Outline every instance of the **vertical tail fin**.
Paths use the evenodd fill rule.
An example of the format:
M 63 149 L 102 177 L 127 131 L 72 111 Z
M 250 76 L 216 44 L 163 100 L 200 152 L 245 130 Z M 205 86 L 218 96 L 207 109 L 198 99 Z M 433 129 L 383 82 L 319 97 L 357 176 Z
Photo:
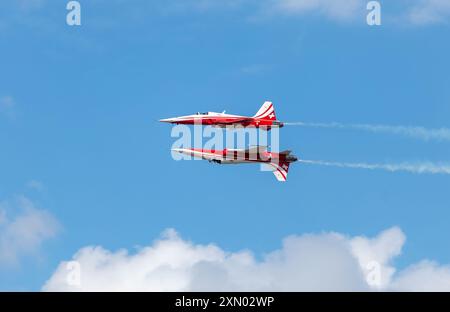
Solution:
M 269 164 L 273 167 L 273 172 L 278 181 L 282 182 L 286 182 L 290 164 L 291 163 L 282 161 L 283 162 L 274 162 Z
M 255 115 L 253 118 L 262 119 L 272 120 L 276 120 L 276 117 L 274 107 L 272 102 L 268 101 L 266 101 Z

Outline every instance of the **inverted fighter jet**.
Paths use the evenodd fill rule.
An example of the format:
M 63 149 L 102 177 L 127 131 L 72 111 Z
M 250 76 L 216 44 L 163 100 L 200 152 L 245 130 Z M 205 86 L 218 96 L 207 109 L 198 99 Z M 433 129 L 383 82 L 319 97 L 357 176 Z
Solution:
M 267 130 L 269 130 L 273 127 L 283 127 L 283 123 L 276 120 L 275 111 L 272 102 L 266 101 L 259 110 L 253 117 L 249 117 L 226 114 L 225 111 L 222 113 L 209 112 L 203 113 L 199 113 L 192 115 L 171 118 L 165 119 L 161 119 L 160 122 L 165 122 L 175 124 L 183 124 L 192 125 L 196 124 L 203 125 L 210 125 L 216 127 L 234 127 L 238 126 L 245 127 L 255 127 Z
M 289 150 L 278 153 L 267 151 L 267 147 L 260 146 L 256 146 L 246 149 L 233 149 L 213 150 L 190 148 L 178 148 L 172 149 L 173 152 L 177 152 L 194 157 L 203 159 L 213 163 L 222 164 L 262 163 L 267 164 L 277 179 L 279 181 L 286 182 L 290 164 L 299 160 L 296 156 L 292 155 Z

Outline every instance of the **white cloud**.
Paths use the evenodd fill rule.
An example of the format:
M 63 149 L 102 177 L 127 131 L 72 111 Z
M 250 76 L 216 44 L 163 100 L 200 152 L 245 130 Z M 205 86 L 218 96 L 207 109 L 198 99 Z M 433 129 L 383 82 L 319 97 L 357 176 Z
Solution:
M 202 12 L 207 12 L 211 10 L 235 10 L 243 8 L 248 8 L 253 12 L 262 10 L 271 14 L 278 14 L 282 13 L 292 15 L 306 14 L 311 13 L 316 13 L 339 20 L 347 19 L 355 17 L 359 11 L 364 13 L 365 4 L 368 3 L 364 0 L 230 0 L 226 1 L 212 0 L 172 0 L 164 2 L 164 7 L 166 11 L 183 10 L 194 10 Z
M 288 15 L 299 15 L 301 16 L 309 14 L 320 15 L 338 21 L 347 21 L 356 20 L 365 21 L 365 18 L 368 13 L 366 6 L 369 0 L 266 0 L 265 3 L 268 4 L 272 11 L 284 13 Z M 391 13 L 389 3 L 381 1 L 382 14 L 390 14 L 393 20 L 400 20 L 417 25 L 421 25 L 448 22 L 450 17 L 450 0 L 413 0 L 404 2 L 403 12 Z M 403 19 L 406 13 L 407 18 Z
M 450 0 L 418 0 L 409 12 L 409 19 L 412 23 L 420 25 L 438 23 L 448 22 L 450 17 Z
M 253 0 L 232 0 L 228 1 L 206 0 L 186 0 L 184 1 L 173 0 L 165 2 L 162 6 L 163 12 L 183 11 L 187 11 L 191 10 L 203 12 L 208 12 L 212 10 L 235 10 L 245 8 L 250 9 L 246 11 L 257 15 L 264 11 L 264 17 L 269 16 L 274 16 L 278 18 L 281 16 L 312 16 L 323 17 L 335 21 L 341 22 L 356 21 L 365 22 L 368 11 L 366 6 L 369 0 L 261 0 L 257 1 Z M 399 11 L 389 3 L 380 1 L 383 15 L 386 14 L 390 20 L 400 20 L 408 24 L 412 24 L 421 25 L 448 21 L 450 14 L 450 1 L 446 0 L 411 0 L 402 2 L 403 8 Z
M 376 238 L 356 237 L 352 238 L 338 233 L 309 234 L 284 238 L 281 249 L 269 253 L 260 261 L 249 251 L 227 252 L 215 245 L 200 245 L 182 239 L 172 230 L 167 231 L 162 237 L 151 245 L 140 249 L 135 253 L 131 254 L 124 250 L 112 252 L 100 247 L 85 247 L 78 251 L 72 259 L 80 264 L 80 286 L 71 286 L 67 283 L 68 277 L 72 272 L 67 269 L 68 262 L 62 262 L 43 287 L 43 291 L 228 291 L 306 291 L 399 290 L 450 290 L 450 269 L 428 262 L 424 262 L 397 273 L 392 263 L 393 258 L 399 255 L 406 238 L 399 228 L 394 227 L 381 233 Z M 367 264 L 375 262 L 379 265 L 380 284 L 374 285 L 368 282 L 368 274 L 375 272 L 367 269 Z
M 43 0 L 16 0 L 15 3 L 20 9 L 27 10 L 37 9 L 42 7 L 45 3 L 47 1 Z
M 215 0 L 170 0 L 156 5 L 158 9 L 165 13 L 188 11 L 207 12 L 211 10 L 229 10 L 238 9 L 242 7 L 247 4 L 255 2 L 255 0 L 229 0 L 225 1 Z
M 368 276 L 373 268 L 370 263 L 374 263 L 382 264 L 383 266 L 380 273 L 379 285 L 374 285 L 378 288 L 382 288 L 389 286 L 392 277 L 395 272 L 395 268 L 390 265 L 391 259 L 401 254 L 401 249 L 405 242 L 406 238 L 402 231 L 398 228 L 394 227 L 383 232 L 375 238 L 371 239 L 363 237 L 356 237 L 351 240 L 350 243 L 353 255 L 357 258 L 360 266 L 365 275 Z
M 17 203 L 13 206 L 9 203 L 0 203 L 0 265 L 17 265 L 21 257 L 27 255 L 32 255 L 37 252 L 44 241 L 55 236 L 60 227 L 56 219 L 48 212 L 44 210 L 37 209 L 31 201 L 25 197 L 22 196 L 17 199 Z M 21 212 L 10 220 L 8 217 L 8 211 L 19 209 Z M 10 209 L 12 207 L 15 209 Z
M 289 16 L 320 16 L 337 22 L 359 21 L 364 24 L 368 13 L 367 6 L 369 0 L 257 0 L 231 0 L 227 1 L 209 0 L 172 0 L 164 3 L 165 11 L 183 11 L 194 10 L 202 12 L 208 12 L 212 10 L 234 10 L 244 8 L 250 9 L 248 11 L 258 14 L 264 12 L 264 16 L 275 16 L 279 19 L 280 15 Z M 400 21 L 410 24 L 423 25 L 437 23 L 448 22 L 450 15 L 450 0 L 405 0 L 400 5 L 400 10 L 387 1 L 380 1 L 383 16 L 385 13 L 391 21 Z
M 431 261 L 423 261 L 412 266 L 400 273 L 390 286 L 393 289 L 399 289 L 403 291 L 450 291 L 450 266 L 440 266 L 436 263 Z
M 190 14 L 194 12 L 203 13 L 222 11 L 235 13 L 239 12 L 251 20 L 258 20 L 271 16 L 277 19 L 288 16 L 316 16 L 340 22 L 356 21 L 364 26 L 368 12 L 366 6 L 369 0 L 225 0 L 170 0 L 158 2 L 152 2 L 141 0 L 136 4 L 141 12 L 153 12 L 164 15 L 179 14 Z M 409 24 L 421 25 L 448 21 L 450 14 L 450 2 L 446 0 L 404 0 L 398 4 L 392 4 L 388 1 L 381 1 L 383 16 L 389 16 L 385 21 L 399 21 Z M 16 20 L 11 18 L 0 20 L 0 29 L 10 24 L 24 24 L 24 18 L 34 26 L 36 15 L 30 14 L 50 4 L 48 0 L 17 0 L 10 3 L 0 3 L 0 7 L 4 10 L 18 10 L 23 16 Z M 123 10 L 131 9 L 125 0 L 98 0 L 97 3 L 107 3 Z M 131 16 L 137 16 L 133 6 Z M 386 25 L 391 22 L 382 23 Z
M 361 18 L 365 16 L 365 4 L 368 2 L 361 0 L 275 0 L 273 3 L 273 7 L 282 13 L 294 15 L 301 15 L 315 13 L 337 20 L 347 20 L 352 19 L 361 14 Z

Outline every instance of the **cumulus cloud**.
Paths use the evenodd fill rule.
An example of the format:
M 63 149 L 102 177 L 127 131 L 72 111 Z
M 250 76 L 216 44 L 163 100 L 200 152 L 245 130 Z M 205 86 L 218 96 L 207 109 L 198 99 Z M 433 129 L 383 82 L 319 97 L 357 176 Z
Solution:
M 339 22 L 358 21 L 365 21 L 368 13 L 367 5 L 370 0 L 258 0 L 233 0 L 227 1 L 205 0 L 192 0 L 182 1 L 172 0 L 165 3 L 164 8 L 170 11 L 174 9 L 178 11 L 184 11 L 192 9 L 203 12 L 207 12 L 213 10 L 235 10 L 245 8 L 249 8 L 251 12 L 265 12 L 264 16 L 270 15 L 274 15 L 278 18 L 281 16 L 313 16 L 322 17 Z M 399 20 L 411 24 L 422 25 L 435 23 L 446 22 L 450 16 L 450 2 L 447 0 L 413 0 L 409 1 L 404 1 L 404 6 L 402 11 L 394 13 L 392 8 L 388 2 L 379 1 L 382 8 L 382 14 L 390 15 L 391 20 Z
M 400 254 L 406 237 L 399 228 L 395 227 L 383 232 L 373 238 L 361 237 L 350 237 L 336 233 L 308 234 L 297 236 L 290 236 L 284 239 L 281 248 L 269 253 L 259 260 L 250 251 L 228 252 L 213 244 L 203 245 L 184 240 L 173 230 L 169 230 L 159 239 L 149 246 L 141 248 L 134 254 L 124 250 L 113 252 L 99 246 L 85 247 L 78 251 L 70 262 L 62 262 L 43 287 L 43 291 L 237 291 L 350 291 L 389 290 L 450 290 L 450 269 L 431 262 L 423 262 L 398 272 L 391 261 Z M 78 268 L 78 284 L 71 284 L 69 278 L 74 267 Z
M 397 278 L 393 282 L 391 286 L 392 289 L 399 289 L 405 291 L 450 291 L 450 266 L 441 266 L 435 262 L 425 260 L 408 268 L 399 274 Z
M 172 0 L 164 3 L 165 11 L 173 11 L 175 8 L 178 11 L 188 11 L 192 9 L 203 12 L 208 12 L 212 10 L 235 10 L 245 8 L 250 9 L 249 12 L 265 12 L 264 16 L 270 15 L 274 15 L 278 18 L 282 16 L 317 16 L 340 22 L 357 21 L 365 22 L 368 12 L 367 5 L 370 0 L 231 0 L 227 1 L 207 0 L 188 0 L 184 1 Z M 395 6 L 391 6 L 390 1 L 379 1 L 382 9 L 382 14 L 386 14 L 390 16 L 390 20 L 400 20 L 406 23 L 420 25 L 447 22 L 450 16 L 450 1 L 446 0 L 410 0 L 408 1 L 403 1 L 403 7 L 401 11 L 395 10 Z
M 278 0 L 273 2 L 272 6 L 280 12 L 293 15 L 301 15 L 313 13 L 319 14 L 333 19 L 342 20 L 347 20 L 355 18 L 358 14 L 363 18 L 365 15 L 365 5 L 367 2 L 360 0 Z
M 149 5 L 153 7 L 156 7 L 158 11 L 164 14 L 176 13 L 185 12 L 202 12 L 204 13 L 212 11 L 221 10 L 235 10 L 240 9 L 250 4 L 257 3 L 258 0 L 229 0 L 225 1 L 209 0 L 170 0 L 154 4 L 147 1 L 142 1 L 144 6 Z
M 22 10 L 31 10 L 35 9 L 40 8 L 45 4 L 46 0 L 16 0 L 11 4 Z
M 60 226 L 56 219 L 47 211 L 35 208 L 35 206 L 27 197 L 20 196 L 14 204 L 7 202 L 0 203 L 0 265 L 17 265 L 22 256 L 31 255 L 38 251 L 43 242 L 55 236 L 58 231 Z M 20 213 L 11 218 L 8 213 L 12 210 L 20 210 Z
M 420 25 L 426 24 L 441 23 L 448 22 L 450 17 L 450 1 L 446 0 L 421 0 L 419 1 L 414 1 L 417 3 L 409 10 L 409 19 L 412 23 Z
M 224 12 L 242 13 L 243 17 L 252 20 L 258 20 L 262 17 L 272 16 L 278 19 L 287 16 L 314 16 L 340 22 L 356 21 L 362 25 L 366 20 L 367 11 L 366 6 L 369 0 L 229 0 L 225 1 L 215 0 L 170 0 L 158 2 L 154 1 L 138 0 L 136 4 L 142 12 L 151 12 L 162 15 L 199 13 Z M 393 5 L 388 1 L 379 1 L 382 6 L 382 14 L 390 16 L 389 21 L 400 21 L 409 24 L 423 25 L 447 21 L 450 15 L 449 0 L 410 0 L 401 2 L 403 7 L 398 10 L 397 5 Z M 0 1 L 0 9 L 18 11 L 30 20 L 33 16 L 28 16 L 30 12 L 34 12 L 53 3 L 47 0 L 17 0 L 4 3 Z M 121 10 L 132 10 L 132 16 L 136 16 L 135 8 L 128 5 L 126 1 L 120 0 L 97 0 L 97 4 L 106 3 L 111 6 L 120 7 Z M 18 20 L 11 19 L 8 15 L 0 23 L 0 29 L 8 24 L 19 24 Z M 20 24 L 23 24 L 23 17 L 21 15 Z
M 390 263 L 393 258 L 400 255 L 402 246 L 404 245 L 406 238 L 403 232 L 399 228 L 395 227 L 383 232 L 376 237 L 372 239 L 364 237 L 356 237 L 351 239 L 350 243 L 352 254 L 356 257 L 361 268 L 367 278 L 366 279 L 371 286 L 382 289 L 383 288 L 388 287 L 396 270 Z M 377 266 L 381 264 L 379 272 L 378 280 L 370 280 L 369 277 L 373 275 L 378 268 Z
M 228 10 L 251 9 L 248 11 L 258 14 L 261 12 L 269 13 L 269 15 L 276 14 L 279 18 L 280 14 L 287 15 L 298 15 L 315 14 L 331 18 L 337 20 L 346 20 L 355 18 L 359 13 L 364 14 L 360 17 L 364 17 L 366 0 L 230 0 L 226 1 L 208 0 L 188 0 L 184 1 L 172 0 L 164 3 L 164 11 L 170 11 L 193 10 L 201 12 L 208 12 L 212 10 Z

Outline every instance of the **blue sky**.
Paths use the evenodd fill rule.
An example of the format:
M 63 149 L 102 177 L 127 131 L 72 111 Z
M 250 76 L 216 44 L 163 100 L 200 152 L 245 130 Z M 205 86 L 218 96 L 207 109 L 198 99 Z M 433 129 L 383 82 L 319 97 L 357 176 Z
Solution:
M 0 290 L 39 290 L 61 261 L 70 259 L 81 247 L 98 244 L 109 250 L 149 245 L 167 228 L 175 228 L 182 237 L 200 244 L 215 243 L 225 250 L 236 251 L 250 248 L 258 257 L 281 246 L 281 240 L 288 235 L 334 231 L 352 236 L 363 235 L 371 237 L 392 226 L 399 226 L 407 238 L 400 257 L 394 260 L 399 270 L 423 259 L 431 259 L 443 264 L 450 263 L 449 238 L 449 176 L 361 170 L 293 164 L 287 184 L 278 183 L 270 173 L 259 172 L 257 166 L 213 166 L 206 162 L 177 162 L 171 159 L 171 126 L 158 123 L 158 119 L 204 111 L 223 111 L 243 115 L 253 115 L 266 99 L 274 102 L 278 119 L 285 121 L 331 122 L 419 126 L 430 128 L 450 127 L 450 73 L 449 10 L 421 9 L 433 17 L 421 22 L 410 18 L 411 12 L 421 8 L 416 2 L 397 1 L 393 4 L 383 0 L 383 25 L 372 28 L 365 24 L 365 10 L 337 18 L 320 4 L 315 10 L 273 8 L 250 1 L 237 1 L 229 5 L 190 1 L 181 6 L 175 1 L 82 1 L 82 27 L 69 27 L 65 22 L 65 4 L 52 1 L 3 1 L 0 5 L 0 108 L 0 198 L 12 219 L 21 212 L 17 199 L 25 196 L 39 209 L 47 210 L 61 225 L 37 250 L 15 259 L 14 264 L 0 265 Z M 301 158 L 348 162 L 383 163 L 413 161 L 450 162 L 450 143 L 350 130 L 286 127 L 281 130 L 281 147 L 291 149 Z

